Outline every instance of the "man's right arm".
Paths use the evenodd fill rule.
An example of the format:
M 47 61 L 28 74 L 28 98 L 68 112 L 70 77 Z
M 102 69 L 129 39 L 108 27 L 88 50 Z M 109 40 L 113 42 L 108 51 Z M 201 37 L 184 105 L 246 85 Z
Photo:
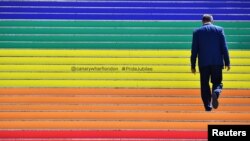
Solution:
M 229 71 L 230 67 L 230 60 L 228 48 L 226 42 L 224 31 L 222 28 L 221 35 L 221 41 L 220 39 L 221 42 L 222 52 L 225 65 Z

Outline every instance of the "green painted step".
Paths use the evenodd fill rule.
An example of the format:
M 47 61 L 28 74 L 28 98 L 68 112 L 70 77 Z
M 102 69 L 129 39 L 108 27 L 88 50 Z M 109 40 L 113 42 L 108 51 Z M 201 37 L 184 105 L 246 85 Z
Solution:
M 39 27 L 88 27 L 189 27 L 193 28 L 201 26 L 201 22 L 197 22 L 195 21 L 191 22 L 181 21 L 182 22 L 168 21 L 147 22 L 137 21 L 0 21 L 0 26 L 14 26 Z M 222 26 L 225 28 L 229 27 L 232 28 L 250 28 L 250 26 L 249 22 L 215 22 L 216 25 Z
M 192 32 L 194 28 L 200 26 L 200 22 L 149 22 L 109 21 L 0 21 L 0 48 L 34 48 L 53 49 L 51 48 L 60 49 L 65 48 L 88 49 L 191 49 Z M 250 26 L 249 22 L 220 22 L 217 24 L 222 24 L 225 28 L 226 37 L 228 42 L 229 49 L 250 49 Z
M 14 36 L 10 35 L 12 36 L 0 36 L 0 41 L 97 41 L 95 42 L 102 41 L 108 41 L 113 42 L 111 41 L 122 42 L 120 41 L 148 42 L 189 42 L 192 40 L 192 36 L 165 36 L 140 36 L 141 35 L 135 36 L 118 36 L 120 35 L 109 36 L 105 35 L 97 36 L 92 35 L 80 36 L 69 35 L 63 36 L 57 35 L 59 36 L 54 35 L 48 36 L 30 36 L 32 35 L 24 36 Z M 250 38 L 250 36 L 245 36 L 239 37 L 241 36 L 228 36 L 227 39 L 228 42 L 248 42 Z
M 174 42 L 178 41 L 183 42 L 191 42 L 189 41 L 193 38 L 190 36 L 104 36 L 106 35 L 98 36 L 91 35 L 83 36 L 41 36 L 32 36 L 28 35 L 30 36 L 0 36 L 0 41 L 112 41 L 118 41 L 116 42 L 123 41 L 138 41 L 145 42 L 149 41 L 153 42 L 156 41 L 165 42 L 167 41 Z
M 165 43 L 143 42 L 144 43 L 136 42 L 126 42 L 122 43 L 112 42 L 59 42 L 61 43 L 53 42 L 26 42 L 20 41 L 22 42 L 0 42 L 0 48 L 23 48 L 44 49 L 72 49 L 70 48 L 79 49 L 190 49 L 191 47 L 191 42 L 184 43 L 180 42 L 169 42 Z M 232 43 L 228 43 L 229 49 L 250 49 L 250 43 L 244 43 L 240 44 Z
M 4 27 L 0 28 L 0 34 L 130 34 L 134 35 L 147 34 L 158 34 L 163 35 L 161 34 L 168 35 L 180 35 L 178 34 L 185 35 L 192 35 L 193 29 L 189 28 L 182 28 L 184 29 L 174 27 L 172 28 L 156 28 L 158 29 L 150 28 L 114 28 L 116 27 L 110 28 L 99 27 L 93 28 L 66 28 L 68 27 L 54 28 L 49 27 L 37 28 L 36 27 L 30 28 L 9 27 L 3 28 Z M 234 28 L 236 29 L 225 29 L 226 36 L 227 35 L 250 35 L 250 28 L 244 29 L 238 29 Z

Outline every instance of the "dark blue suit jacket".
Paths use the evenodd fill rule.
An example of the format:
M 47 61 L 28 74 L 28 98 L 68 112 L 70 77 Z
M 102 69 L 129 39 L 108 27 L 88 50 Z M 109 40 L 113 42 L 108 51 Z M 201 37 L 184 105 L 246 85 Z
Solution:
M 211 66 L 212 65 L 230 66 L 230 62 L 228 50 L 226 42 L 223 28 L 212 24 L 206 24 L 201 27 L 195 30 L 194 30 L 193 34 L 191 58 L 191 67 L 195 69 L 197 54 L 198 56 L 198 61 L 199 67 Z

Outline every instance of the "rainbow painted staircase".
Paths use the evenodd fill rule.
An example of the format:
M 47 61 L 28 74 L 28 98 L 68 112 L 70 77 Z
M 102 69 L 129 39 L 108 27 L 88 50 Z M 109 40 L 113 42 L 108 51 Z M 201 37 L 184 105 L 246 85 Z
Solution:
M 212 124 L 250 124 L 250 1 L 193 1 L 189 0 L 179 1 L 159 0 L 155 1 L 145 0 L 128 1 L 122 0 L 113 0 L 107 1 L 97 0 L 89 1 L 85 0 L 73 1 L 13 1 L 0 1 L 0 124 L 0 140 L 42 141 L 47 140 L 56 141 L 69 140 L 80 141 L 84 140 L 99 141 L 106 141 L 121 140 L 125 141 L 172 140 L 207 140 L 207 125 Z M 199 89 L 199 74 L 194 75 L 190 73 L 190 52 L 193 29 L 200 26 L 200 18 L 203 13 L 209 13 L 213 14 L 217 24 L 224 27 L 231 57 L 232 69 L 229 73 L 224 71 L 224 89 L 220 101 L 220 108 L 211 112 L 205 112 L 201 101 Z

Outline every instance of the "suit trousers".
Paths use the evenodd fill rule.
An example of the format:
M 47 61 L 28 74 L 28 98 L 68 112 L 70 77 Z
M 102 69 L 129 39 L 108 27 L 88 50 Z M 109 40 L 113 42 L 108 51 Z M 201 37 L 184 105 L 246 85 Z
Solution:
M 199 67 L 200 75 L 201 94 L 201 97 L 206 111 L 207 110 L 211 109 L 211 91 L 210 87 L 209 82 L 211 79 L 212 87 L 212 93 L 221 83 L 222 85 L 222 72 L 223 66 L 214 65 L 210 65 L 212 66 Z

